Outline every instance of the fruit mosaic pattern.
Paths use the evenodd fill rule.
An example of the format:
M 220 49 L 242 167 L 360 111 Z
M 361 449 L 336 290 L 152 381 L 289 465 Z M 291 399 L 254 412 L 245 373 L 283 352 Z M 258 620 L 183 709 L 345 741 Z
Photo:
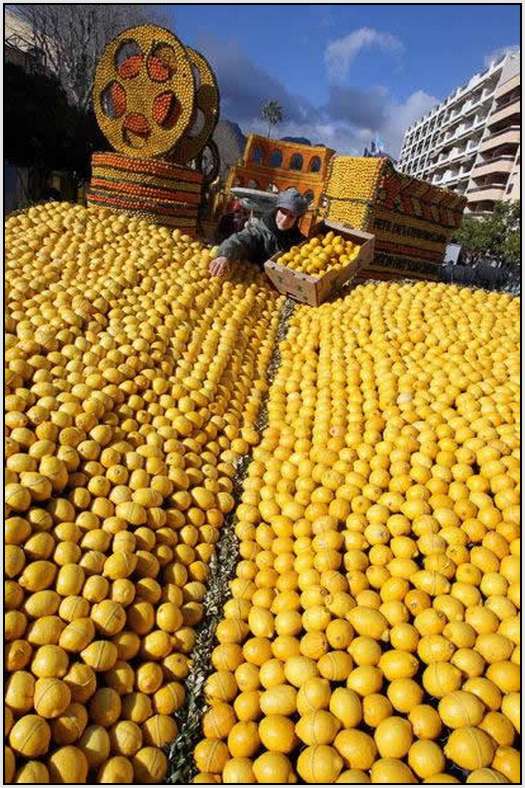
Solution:
M 122 211 L 129 215 L 137 216 L 149 222 L 175 228 L 195 236 L 199 205 L 201 199 L 202 175 L 196 171 L 177 165 L 172 162 L 155 159 L 142 159 L 113 152 L 105 152 L 92 154 L 92 175 L 87 196 L 87 204 L 108 208 L 114 211 Z
M 216 77 L 210 65 L 203 55 L 190 47 L 185 47 L 191 63 L 195 81 L 195 100 L 193 122 L 188 132 L 177 144 L 172 153 L 174 160 L 183 163 L 191 161 L 201 152 L 205 145 L 211 138 L 219 117 L 219 92 Z
M 375 251 L 384 258 L 383 264 L 372 263 L 366 267 L 365 274 L 377 279 L 390 278 L 390 274 L 399 277 L 439 279 L 438 265 L 443 261 L 446 245 L 461 223 L 466 197 L 398 172 L 387 158 L 335 156 L 330 160 L 324 192 L 326 205 L 323 210 L 324 218 L 375 234 Z

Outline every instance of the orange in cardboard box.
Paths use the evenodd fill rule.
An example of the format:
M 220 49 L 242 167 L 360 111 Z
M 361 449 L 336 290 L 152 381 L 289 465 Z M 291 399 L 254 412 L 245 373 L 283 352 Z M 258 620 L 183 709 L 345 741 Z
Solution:
M 325 301 L 344 285 L 349 283 L 360 269 L 373 260 L 374 250 L 374 238 L 372 234 L 346 227 L 334 222 L 324 221 L 317 226 L 313 237 L 303 244 L 284 254 L 277 253 L 264 264 L 265 272 L 278 291 L 300 302 L 313 306 L 317 306 Z M 315 275 L 304 270 L 316 270 L 318 263 L 315 258 L 319 259 L 324 268 L 319 267 Z M 310 265 L 312 256 L 315 262 Z

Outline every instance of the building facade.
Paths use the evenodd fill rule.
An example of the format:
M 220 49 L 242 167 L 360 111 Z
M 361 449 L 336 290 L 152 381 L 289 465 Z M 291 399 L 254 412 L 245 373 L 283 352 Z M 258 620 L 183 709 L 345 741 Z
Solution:
M 490 214 L 498 201 L 519 199 L 520 190 L 520 141 L 521 119 L 520 94 L 520 52 L 513 52 L 493 61 L 485 71 L 472 77 L 466 85 L 460 87 L 406 131 L 398 164 L 400 171 L 465 195 L 468 201 L 465 213 L 481 216 Z

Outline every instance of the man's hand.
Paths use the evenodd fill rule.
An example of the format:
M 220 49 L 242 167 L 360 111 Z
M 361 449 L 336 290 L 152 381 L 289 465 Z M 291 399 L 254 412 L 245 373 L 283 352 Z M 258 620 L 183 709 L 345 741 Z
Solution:
M 209 266 L 209 270 L 212 275 L 222 277 L 227 276 L 231 269 L 231 264 L 227 257 L 222 256 L 216 258 L 212 260 Z

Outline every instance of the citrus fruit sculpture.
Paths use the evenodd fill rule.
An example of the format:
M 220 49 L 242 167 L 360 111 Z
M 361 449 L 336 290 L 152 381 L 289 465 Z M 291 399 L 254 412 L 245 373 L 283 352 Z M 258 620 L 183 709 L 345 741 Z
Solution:
M 96 69 L 93 91 L 94 108 L 99 126 L 114 149 L 130 156 L 154 157 L 166 156 L 189 129 L 195 118 L 197 106 L 195 100 L 201 86 L 196 86 L 196 78 L 200 82 L 201 66 L 205 83 L 213 82 L 210 68 L 202 56 L 197 61 L 197 55 L 187 50 L 174 34 L 157 26 L 143 25 L 125 30 L 109 43 L 101 57 Z M 214 91 L 215 102 L 208 108 L 201 100 L 198 107 L 202 111 L 208 109 L 210 117 L 217 113 L 217 90 Z
M 438 279 L 440 265 L 444 258 L 446 246 L 461 223 L 466 200 L 464 196 L 396 171 L 388 158 L 337 156 L 330 158 L 324 188 L 325 206 L 323 214 L 326 218 L 375 234 L 375 254 L 373 262 L 362 271 L 362 276 L 386 280 L 402 276 L 414 279 Z
M 185 47 L 174 34 L 157 26 L 143 25 L 125 30 L 109 43 L 102 55 L 96 69 L 93 90 L 93 103 L 98 124 L 116 153 L 98 153 L 93 156 L 93 173 L 87 203 L 101 205 L 141 216 L 154 222 L 195 232 L 201 190 L 194 191 L 193 185 L 202 185 L 202 174 L 186 166 L 198 157 L 208 143 L 218 120 L 219 94 L 213 71 L 201 53 Z
M 198 208 L 201 200 L 202 180 L 201 173 L 188 167 L 182 167 L 167 161 L 156 159 L 131 158 L 123 154 L 114 152 L 99 152 L 92 155 L 92 175 L 89 192 L 89 204 L 100 205 L 116 210 L 124 210 L 131 213 L 138 213 L 142 218 L 185 231 L 194 231 Z
M 203 149 L 205 145 L 210 139 L 218 119 L 219 99 L 218 87 L 214 73 L 203 55 L 188 46 L 187 51 L 195 78 L 195 95 L 193 119 L 192 126 L 176 145 L 173 151 L 173 158 L 177 161 L 184 163 L 194 159 Z

